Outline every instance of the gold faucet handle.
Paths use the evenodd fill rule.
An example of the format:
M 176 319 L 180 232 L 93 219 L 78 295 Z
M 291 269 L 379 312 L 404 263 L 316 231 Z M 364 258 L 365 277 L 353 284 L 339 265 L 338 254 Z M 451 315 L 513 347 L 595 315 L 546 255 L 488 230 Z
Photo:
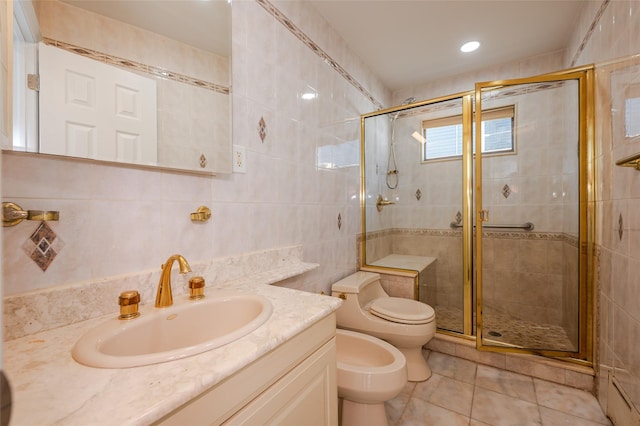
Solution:
M 120 312 L 119 319 L 123 320 L 127 320 L 137 318 L 140 314 L 138 308 L 140 300 L 140 296 L 138 291 L 134 290 L 129 290 L 121 293 L 119 297 Z
M 192 278 L 189 280 L 190 298 L 192 300 L 196 300 L 201 299 L 205 297 L 204 293 L 205 281 L 203 277 L 198 276 Z

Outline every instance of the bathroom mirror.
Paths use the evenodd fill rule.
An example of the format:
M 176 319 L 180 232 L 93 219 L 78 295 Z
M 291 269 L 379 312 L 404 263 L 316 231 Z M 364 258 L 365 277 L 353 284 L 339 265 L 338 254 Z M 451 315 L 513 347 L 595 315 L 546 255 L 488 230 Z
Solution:
M 16 40 L 15 102 L 32 113 L 14 112 L 14 143 L 4 149 L 32 152 L 212 174 L 232 172 L 231 158 L 230 32 L 231 4 L 226 0 L 174 0 L 160 1 L 126 0 L 50 0 L 27 3 L 36 22 L 26 24 L 32 40 Z M 39 88 L 37 98 L 29 88 L 21 96 L 19 86 L 33 86 L 28 80 L 29 63 L 38 63 Z M 28 97 L 36 98 L 35 106 L 29 107 Z M 29 116 L 38 115 L 38 121 L 29 123 Z

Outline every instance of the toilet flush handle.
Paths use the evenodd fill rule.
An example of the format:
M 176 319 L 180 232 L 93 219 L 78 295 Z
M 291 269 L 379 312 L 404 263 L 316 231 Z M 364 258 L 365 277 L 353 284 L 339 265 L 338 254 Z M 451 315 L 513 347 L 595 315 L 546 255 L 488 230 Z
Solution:
M 347 299 L 347 295 L 343 292 L 341 292 L 338 296 L 340 299 L 345 300 Z

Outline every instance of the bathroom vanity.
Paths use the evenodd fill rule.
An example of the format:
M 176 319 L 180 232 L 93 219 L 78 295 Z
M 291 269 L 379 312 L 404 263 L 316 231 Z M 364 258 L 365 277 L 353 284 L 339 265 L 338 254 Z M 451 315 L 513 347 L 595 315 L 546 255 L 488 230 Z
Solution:
M 4 347 L 4 369 L 8 376 L 13 392 L 12 426 L 54 424 L 77 425 L 137 425 L 256 424 L 301 424 L 313 419 L 315 424 L 338 425 L 337 401 L 335 335 L 335 312 L 342 302 L 336 298 L 267 285 L 254 277 L 233 281 L 223 288 L 207 288 L 207 295 L 222 290 L 259 294 L 269 299 L 273 306 L 273 314 L 262 326 L 236 341 L 204 353 L 173 361 L 132 368 L 106 369 L 83 366 L 72 359 L 70 351 L 77 339 L 109 317 L 101 317 L 6 341 Z
M 335 314 L 332 314 L 241 370 L 215 387 L 179 408 L 155 424 L 163 425 L 228 424 L 308 424 L 310 420 L 319 425 L 337 424 L 336 346 L 335 341 Z

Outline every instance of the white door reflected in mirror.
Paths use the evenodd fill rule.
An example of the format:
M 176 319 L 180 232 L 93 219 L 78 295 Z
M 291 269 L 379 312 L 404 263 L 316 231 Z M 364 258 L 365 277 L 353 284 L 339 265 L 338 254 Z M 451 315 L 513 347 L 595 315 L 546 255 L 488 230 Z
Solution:
M 196 0 L 169 0 L 160 2 L 51 0 L 44 2 L 16 2 L 14 18 L 14 137 L 12 144 L 2 144 L 5 150 L 46 153 L 65 156 L 214 174 L 232 172 L 231 118 L 230 4 L 225 0 L 200 1 Z M 103 86 L 92 72 L 77 72 L 71 88 L 78 107 L 70 114 L 65 103 L 47 106 L 38 114 L 38 97 L 47 96 L 32 90 L 15 90 L 26 87 L 27 74 L 40 74 L 41 84 L 46 84 L 51 72 L 44 63 L 35 66 L 38 46 L 60 50 L 76 59 L 92 61 L 155 83 L 154 95 L 140 94 L 137 83 L 118 83 L 117 89 Z M 94 114 L 92 119 L 84 115 L 91 114 L 87 105 L 93 88 L 96 94 L 111 90 L 108 111 Z M 72 73 L 55 71 L 53 86 L 61 96 L 67 96 L 62 87 Z M 154 96 L 155 109 L 152 113 L 146 102 Z M 61 123 L 52 133 L 49 120 Z M 116 120 L 112 124 L 100 122 L 103 118 Z M 107 143 L 103 143 L 103 129 L 107 129 Z M 95 87 L 90 89 L 89 79 L 95 79 Z M 139 112 L 141 121 L 134 118 Z M 157 121 L 152 125 L 154 113 Z
M 39 97 L 40 149 L 41 153 L 138 164 L 155 165 L 157 161 L 157 119 L 156 82 L 152 79 L 41 43 L 39 47 L 40 83 Z

